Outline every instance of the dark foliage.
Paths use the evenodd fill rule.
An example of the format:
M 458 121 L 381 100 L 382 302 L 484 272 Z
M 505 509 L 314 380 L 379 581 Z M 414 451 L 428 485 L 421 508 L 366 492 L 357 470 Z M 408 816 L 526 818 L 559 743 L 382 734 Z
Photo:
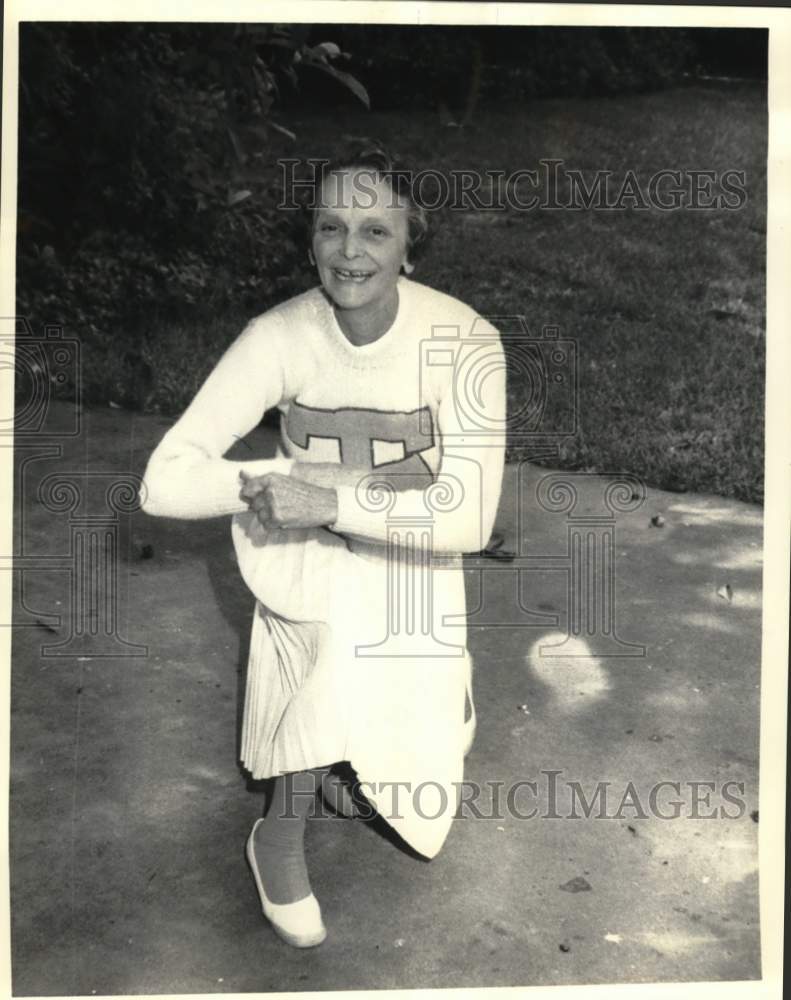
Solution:
M 606 255 L 591 251 L 586 226 L 602 227 L 603 219 L 545 216 L 501 219 L 504 229 L 485 228 L 488 216 L 454 217 L 439 227 L 419 277 L 487 312 L 530 312 L 578 333 L 582 316 L 592 372 L 584 397 L 585 427 L 561 458 L 566 467 L 622 467 L 644 474 L 653 482 L 761 499 L 761 429 L 756 418 L 763 384 L 762 256 L 764 227 L 760 140 L 753 95 L 731 88 L 726 102 L 711 96 L 711 129 L 700 131 L 701 94 L 686 104 L 678 89 L 645 120 L 633 118 L 630 94 L 684 83 L 697 75 L 766 77 L 767 31 L 749 30 L 407 27 L 362 25 L 26 24 L 20 30 L 18 309 L 36 327 L 59 322 L 83 342 L 82 398 L 174 413 L 182 409 L 245 320 L 314 283 L 297 212 L 283 212 L 279 157 L 333 156 L 347 134 L 380 136 L 420 167 L 518 169 L 542 153 L 557 151 L 575 165 L 640 164 L 648 171 L 698 151 L 700 163 L 748 167 L 752 189 L 746 212 L 700 222 L 691 215 L 661 220 L 611 220 Z M 684 283 L 708 273 L 711 302 L 697 301 Z M 702 374 L 694 376 L 685 338 L 691 338 Z M 635 249 L 664 262 L 660 269 L 635 260 Z M 567 242 L 557 227 L 572 227 Z
M 650 91 L 701 73 L 727 73 L 740 76 L 765 77 L 768 34 L 765 30 L 651 28 L 497 27 L 358 25 L 341 25 L 334 30 L 337 41 L 351 53 L 350 68 L 365 82 L 377 109 L 435 106 L 440 101 L 460 120 L 472 114 L 478 101 L 506 101 L 559 96 L 596 96 Z
M 102 24 L 28 23 L 21 30 L 18 309 L 35 323 L 61 321 L 88 339 L 113 337 L 119 327 L 135 335 L 168 322 L 222 313 L 259 311 L 305 283 L 304 250 L 290 214 L 276 209 L 280 196 L 275 161 L 291 152 L 292 131 L 283 125 L 307 106 L 369 101 L 363 82 L 379 107 L 438 108 L 445 121 L 473 121 L 478 101 L 522 100 L 539 96 L 627 92 L 668 84 L 716 50 L 706 33 L 675 29 L 484 28 L 351 25 Z M 736 33 L 751 36 L 757 52 L 766 32 Z M 324 40 L 331 33 L 341 46 Z
M 251 313 L 265 309 L 301 283 L 304 247 L 297 245 L 291 218 L 276 208 L 280 195 L 274 161 L 289 151 L 292 133 L 273 118 L 271 111 L 283 89 L 295 87 L 303 65 L 338 82 L 366 104 L 367 96 L 360 84 L 335 64 L 341 53 L 333 44 L 307 45 L 307 29 L 262 25 L 28 24 L 21 31 L 18 311 L 37 323 L 59 321 L 81 337 L 96 356 L 124 330 L 125 357 L 140 358 L 145 335 L 164 324 L 231 312 Z M 87 387 L 102 396 L 97 377 Z

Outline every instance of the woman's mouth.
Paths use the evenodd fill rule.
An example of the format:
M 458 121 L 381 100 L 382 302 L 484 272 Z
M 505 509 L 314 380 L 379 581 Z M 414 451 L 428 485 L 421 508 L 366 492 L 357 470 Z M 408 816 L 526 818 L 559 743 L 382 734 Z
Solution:
M 373 276 L 375 272 L 350 269 L 334 268 L 333 272 L 337 279 L 344 282 L 349 282 L 361 284 Z

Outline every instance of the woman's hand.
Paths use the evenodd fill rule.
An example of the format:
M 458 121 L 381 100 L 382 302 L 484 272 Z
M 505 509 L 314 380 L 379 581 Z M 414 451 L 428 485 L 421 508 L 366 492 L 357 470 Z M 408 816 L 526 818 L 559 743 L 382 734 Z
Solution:
M 307 483 L 296 478 L 275 473 L 271 473 L 258 477 L 249 477 L 243 472 L 239 475 L 243 483 L 240 498 L 247 501 L 264 527 L 297 528 L 326 527 L 333 524 L 338 517 L 337 496 L 334 489 Z

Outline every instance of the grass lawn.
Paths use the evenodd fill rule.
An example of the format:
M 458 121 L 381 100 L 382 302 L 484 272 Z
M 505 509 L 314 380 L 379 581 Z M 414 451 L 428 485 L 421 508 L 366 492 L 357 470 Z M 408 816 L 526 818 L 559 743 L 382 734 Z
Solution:
M 709 492 L 762 502 L 765 323 L 766 104 L 760 85 L 697 86 L 645 95 L 584 100 L 542 100 L 516 107 L 481 107 L 465 129 L 443 127 L 436 112 L 365 112 L 354 109 L 297 115 L 288 122 L 298 135 L 295 144 L 278 137 L 275 155 L 327 157 L 343 134 L 377 136 L 419 168 L 517 171 L 538 166 L 539 159 L 558 158 L 590 179 L 595 170 L 613 171 L 616 193 L 625 172 L 633 169 L 645 191 L 650 175 L 661 169 L 746 171 L 747 201 L 740 210 L 688 210 L 444 212 L 432 214 L 437 230 L 413 277 L 462 299 L 485 315 L 524 315 L 534 337 L 547 325 L 559 326 L 561 336 L 578 342 L 578 435 L 563 440 L 551 465 L 600 472 L 631 472 L 660 488 Z M 515 367 L 508 386 L 514 406 L 525 391 Z M 212 336 L 232 338 L 227 317 Z M 517 444 L 510 457 L 521 457 Z

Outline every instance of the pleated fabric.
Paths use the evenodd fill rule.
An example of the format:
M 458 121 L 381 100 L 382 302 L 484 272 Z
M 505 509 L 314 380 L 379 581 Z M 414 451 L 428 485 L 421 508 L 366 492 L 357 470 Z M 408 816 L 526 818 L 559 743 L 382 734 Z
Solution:
M 337 565 L 328 600 L 330 622 L 291 621 L 257 603 L 252 628 L 241 740 L 241 761 L 256 779 L 348 761 L 357 773 L 364 794 L 404 840 L 428 858 L 437 854 L 449 831 L 463 780 L 463 760 L 475 723 L 471 689 L 471 666 L 463 623 L 464 583 L 460 565 L 433 573 L 429 621 L 405 623 L 405 607 L 394 612 L 401 627 L 394 632 L 393 558 L 360 556 L 347 551 L 345 565 Z M 465 725 L 465 693 L 473 714 Z

